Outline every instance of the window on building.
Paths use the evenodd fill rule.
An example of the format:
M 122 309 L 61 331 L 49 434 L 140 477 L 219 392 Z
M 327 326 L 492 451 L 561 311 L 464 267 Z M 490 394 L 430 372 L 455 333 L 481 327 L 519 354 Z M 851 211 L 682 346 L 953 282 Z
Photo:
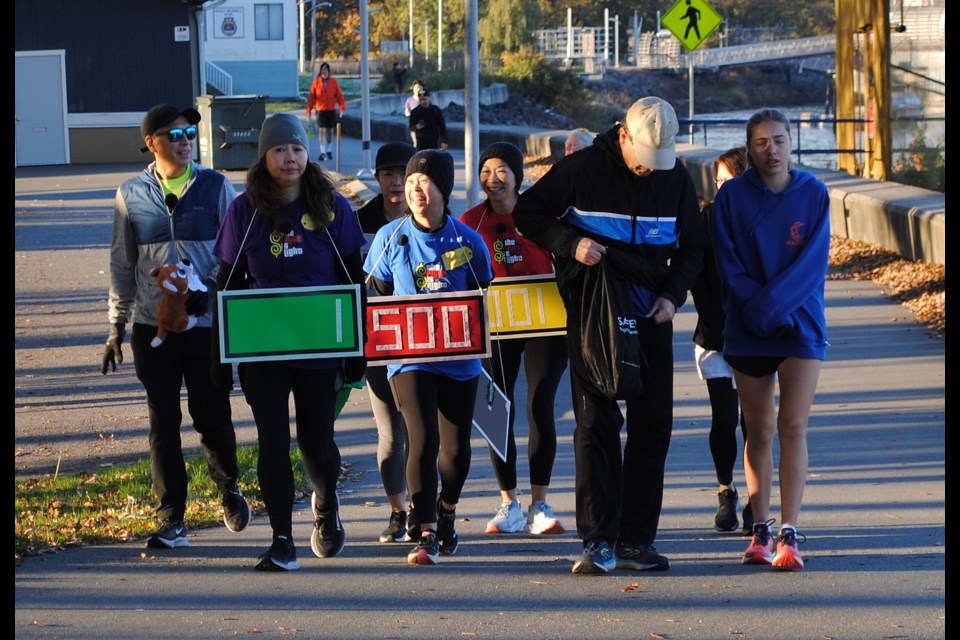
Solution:
M 283 40 L 283 5 L 279 3 L 274 4 L 254 4 L 255 31 L 255 40 Z

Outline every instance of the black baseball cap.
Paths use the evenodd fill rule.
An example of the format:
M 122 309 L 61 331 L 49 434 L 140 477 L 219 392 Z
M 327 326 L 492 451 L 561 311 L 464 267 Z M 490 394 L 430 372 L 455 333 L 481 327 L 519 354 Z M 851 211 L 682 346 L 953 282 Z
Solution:
M 142 138 L 153 135 L 159 130 L 170 124 L 178 118 L 182 116 L 187 120 L 189 124 L 194 125 L 201 121 L 201 115 L 197 110 L 191 107 L 180 109 L 168 104 L 160 104 L 151 108 L 143 118 L 140 129 Z M 141 147 L 141 152 L 146 152 L 148 147 Z
M 405 167 L 410 159 L 417 151 L 411 144 L 403 142 L 388 142 L 380 147 L 376 155 L 375 167 L 375 171 L 390 168 L 398 168 Z

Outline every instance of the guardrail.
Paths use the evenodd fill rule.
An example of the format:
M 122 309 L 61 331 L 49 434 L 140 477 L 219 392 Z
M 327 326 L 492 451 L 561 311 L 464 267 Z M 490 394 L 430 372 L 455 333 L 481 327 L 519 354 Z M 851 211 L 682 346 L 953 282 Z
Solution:
M 847 154 L 858 155 L 867 152 L 862 148 L 804 148 L 802 138 L 804 130 L 814 126 L 820 127 L 829 126 L 835 127 L 838 123 L 854 123 L 864 127 L 873 121 L 867 119 L 847 118 L 810 117 L 792 119 L 791 123 L 795 128 L 795 135 L 793 139 L 795 146 L 790 153 L 795 156 L 797 164 L 803 164 L 803 155 L 828 154 L 834 155 Z M 677 118 L 682 132 L 689 131 L 692 125 L 694 135 L 698 130 L 702 132 L 703 146 L 709 147 L 708 132 L 710 126 L 733 125 L 741 126 L 741 130 L 745 130 L 748 119 L 719 119 L 697 118 L 691 119 Z M 919 123 L 924 122 L 945 122 L 945 117 L 901 117 L 891 119 L 891 122 Z M 908 149 L 893 149 L 894 153 L 912 150 Z

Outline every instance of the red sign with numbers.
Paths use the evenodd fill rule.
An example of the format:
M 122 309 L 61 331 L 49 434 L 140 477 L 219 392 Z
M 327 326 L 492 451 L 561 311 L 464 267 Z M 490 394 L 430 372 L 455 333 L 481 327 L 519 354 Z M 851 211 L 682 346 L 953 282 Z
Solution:
M 407 296 L 370 296 L 367 301 L 367 338 L 364 349 L 368 365 L 397 364 L 441 360 L 490 357 L 491 347 L 485 292 L 477 290 L 473 291 Z

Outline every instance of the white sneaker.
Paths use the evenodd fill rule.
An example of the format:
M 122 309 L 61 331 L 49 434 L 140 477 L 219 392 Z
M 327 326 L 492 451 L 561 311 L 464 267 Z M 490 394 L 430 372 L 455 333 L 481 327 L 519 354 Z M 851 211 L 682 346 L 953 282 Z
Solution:
M 563 534 L 565 530 L 561 522 L 554 514 L 550 505 L 544 501 L 540 500 L 531 505 L 528 512 L 527 519 L 527 523 L 530 533 L 536 535 L 554 535 Z
M 498 509 L 493 519 L 488 522 L 486 530 L 487 534 L 508 533 L 513 533 L 523 530 L 526 524 L 526 520 L 519 502 L 513 501 L 504 501 Z

